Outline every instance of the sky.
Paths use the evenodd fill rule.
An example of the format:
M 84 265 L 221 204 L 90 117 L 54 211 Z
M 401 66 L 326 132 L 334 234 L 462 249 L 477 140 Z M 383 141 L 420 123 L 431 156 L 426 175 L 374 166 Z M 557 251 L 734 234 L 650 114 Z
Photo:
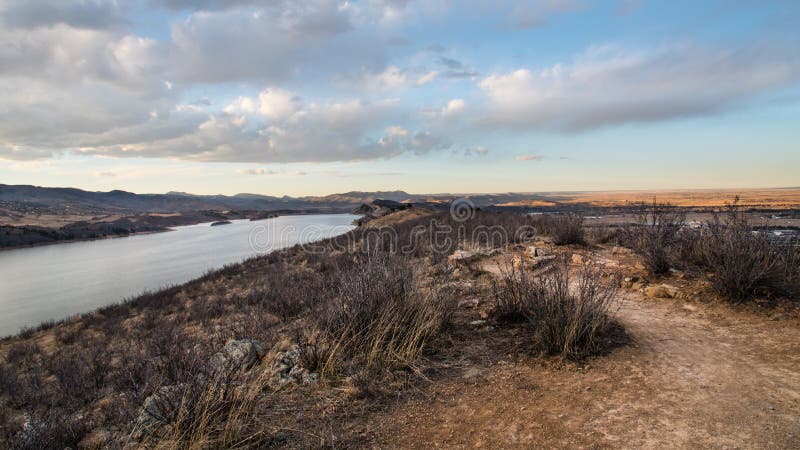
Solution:
M 89 190 L 121 189 L 141 193 L 180 191 L 205 194 L 321 195 L 347 191 L 404 190 L 413 193 L 479 193 L 641 189 L 800 187 L 800 1 L 539 0 L 512 2 L 497 0 L 227 0 L 0 0 L 0 183 L 76 187 Z

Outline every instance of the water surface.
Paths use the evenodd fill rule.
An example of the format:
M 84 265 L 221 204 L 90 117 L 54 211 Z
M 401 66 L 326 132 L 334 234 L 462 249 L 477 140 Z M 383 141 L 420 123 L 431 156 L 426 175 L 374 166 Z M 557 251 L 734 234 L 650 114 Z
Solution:
M 178 227 L 168 232 L 136 235 L 128 237 L 49 245 L 38 247 L 0 251 L 0 336 L 16 333 L 23 327 L 34 326 L 46 320 L 59 320 L 77 313 L 85 312 L 135 296 L 146 290 L 154 290 L 194 279 L 213 269 L 280 248 L 341 234 L 353 228 L 351 224 L 357 216 L 346 214 L 286 216 L 254 222 L 243 220 L 212 227 L 208 224 Z

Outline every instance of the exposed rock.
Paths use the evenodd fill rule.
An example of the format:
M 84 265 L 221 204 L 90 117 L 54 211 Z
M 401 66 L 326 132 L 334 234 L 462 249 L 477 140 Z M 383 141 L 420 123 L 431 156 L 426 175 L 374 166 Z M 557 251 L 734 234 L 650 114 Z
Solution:
M 533 258 L 533 265 L 534 267 L 538 267 L 549 263 L 554 261 L 556 259 L 556 255 L 552 254 L 549 255 L 541 256 Z
M 656 286 L 650 286 L 644 290 L 647 297 L 652 298 L 677 298 L 680 292 L 678 288 L 670 285 L 663 284 Z
M 359 226 L 365 224 L 371 220 L 390 214 L 394 212 L 412 207 L 412 205 L 391 200 L 381 199 L 376 199 L 369 203 L 363 203 L 358 207 L 352 211 L 355 214 L 364 216 L 357 221 Z
M 474 308 L 478 306 L 480 301 L 478 298 L 471 298 L 473 299 L 468 299 L 460 300 L 458 303 L 458 307 L 470 308 Z
M 139 412 L 134 430 L 133 437 L 138 439 L 145 433 L 171 420 L 172 416 L 177 412 L 180 406 L 185 387 L 185 385 L 170 385 L 168 386 L 163 386 L 154 393 L 146 398 Z
M 225 371 L 232 372 L 240 370 L 246 370 L 250 368 L 264 357 L 265 353 L 264 347 L 260 342 L 253 340 L 231 340 L 226 343 L 222 350 L 213 355 L 210 362 L 212 369 L 216 372 Z
M 456 250 L 452 255 L 448 256 L 448 262 L 457 262 L 469 260 L 473 259 L 476 255 L 475 253 L 470 251 L 464 250 Z
M 550 254 L 549 250 L 543 247 L 537 246 L 528 246 L 526 250 L 527 255 L 532 258 L 542 257 Z
M 681 279 L 685 279 L 687 277 L 686 276 L 685 272 L 672 268 L 669 269 L 669 270 L 671 274 L 677 278 Z
M 318 382 L 319 378 L 318 373 L 309 372 L 300 365 L 300 351 L 297 346 L 293 346 L 292 348 L 284 352 L 280 352 L 276 354 L 271 369 L 274 382 L 278 387 L 283 386 L 289 383 L 312 384 Z
M 473 326 L 478 326 L 482 325 L 486 323 L 486 320 L 473 320 L 475 321 L 471 321 L 469 324 Z

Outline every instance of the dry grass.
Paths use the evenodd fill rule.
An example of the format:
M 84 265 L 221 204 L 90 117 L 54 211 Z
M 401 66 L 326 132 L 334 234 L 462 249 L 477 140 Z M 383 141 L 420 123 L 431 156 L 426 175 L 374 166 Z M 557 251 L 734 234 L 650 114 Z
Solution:
M 496 308 L 496 318 L 501 321 L 526 321 L 530 326 L 534 348 L 538 351 L 575 360 L 603 351 L 608 336 L 615 331 L 613 315 L 617 306 L 617 280 L 604 276 L 602 269 L 589 263 L 582 265 L 573 284 L 568 259 L 563 256 L 551 270 L 539 275 L 524 270 L 508 269 L 503 271 L 501 281 L 494 284 L 494 296 Z
M 356 365 L 369 371 L 377 371 L 412 366 L 422 352 L 429 340 L 446 327 L 454 303 L 440 290 L 434 287 L 424 287 L 407 260 L 380 253 L 367 256 L 364 262 L 341 274 L 338 283 L 339 294 L 318 323 L 318 332 L 324 341 L 313 346 L 318 354 L 320 348 L 328 349 L 322 376 L 329 376 Z

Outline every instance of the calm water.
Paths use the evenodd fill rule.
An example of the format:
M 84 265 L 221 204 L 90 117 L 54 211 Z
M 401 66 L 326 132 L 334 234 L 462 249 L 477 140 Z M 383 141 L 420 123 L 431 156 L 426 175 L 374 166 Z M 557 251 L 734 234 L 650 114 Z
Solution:
M 30 248 L 0 251 L 0 336 L 16 333 L 23 327 L 36 325 L 50 319 L 61 319 L 77 313 L 86 312 L 150 290 L 185 282 L 203 275 L 206 271 L 276 249 L 329 237 L 349 231 L 356 216 L 345 214 L 288 216 L 254 222 L 244 220 L 225 225 L 212 227 L 208 224 L 180 227 L 168 232 L 102 240 L 59 244 Z

